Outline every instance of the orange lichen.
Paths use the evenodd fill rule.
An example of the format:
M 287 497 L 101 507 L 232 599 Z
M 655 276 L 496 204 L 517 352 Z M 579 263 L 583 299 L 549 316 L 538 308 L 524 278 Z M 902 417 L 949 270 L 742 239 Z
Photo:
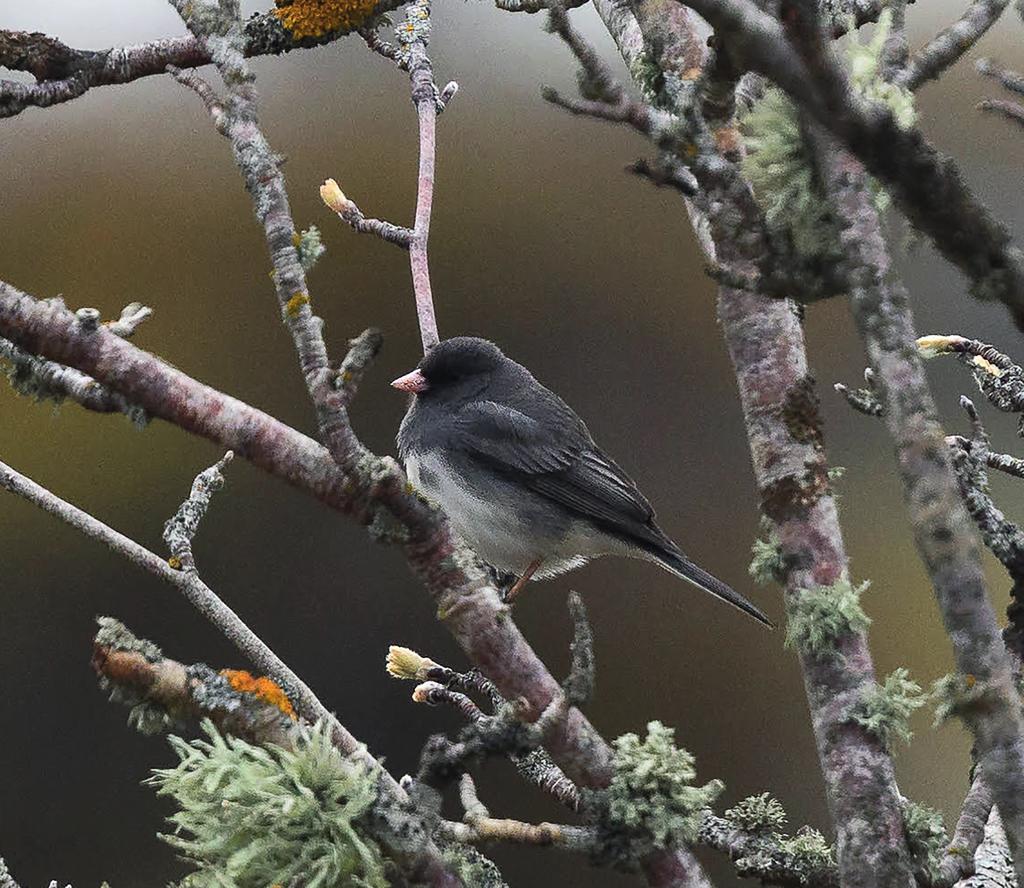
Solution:
M 220 673 L 228 682 L 232 688 L 240 693 L 251 694 L 262 701 L 279 709 L 292 720 L 298 720 L 291 702 L 281 687 L 271 679 L 264 676 L 257 677 L 244 670 L 223 669 Z
M 293 0 L 289 4 L 283 0 L 277 0 L 278 7 L 273 11 L 283 25 L 291 34 L 292 38 L 297 40 L 307 37 L 316 37 L 335 31 L 351 31 L 364 22 L 375 9 L 378 0 Z
M 306 305 L 310 302 L 310 298 L 306 292 L 300 292 L 293 295 L 286 303 L 285 308 L 287 315 L 292 318 L 296 318 L 304 305 Z
M 175 570 L 179 571 L 183 569 L 183 565 L 181 559 L 176 556 L 172 556 L 167 559 L 167 563 L 169 567 Z

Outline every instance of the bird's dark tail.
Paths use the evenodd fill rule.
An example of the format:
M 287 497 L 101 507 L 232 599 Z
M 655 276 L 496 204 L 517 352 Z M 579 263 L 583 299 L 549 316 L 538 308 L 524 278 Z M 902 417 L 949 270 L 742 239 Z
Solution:
M 734 606 L 769 628 L 776 628 L 764 613 L 744 597 L 729 586 L 691 561 L 674 547 L 670 548 L 666 547 L 645 547 L 654 561 L 673 574 L 686 580 L 697 587 Z

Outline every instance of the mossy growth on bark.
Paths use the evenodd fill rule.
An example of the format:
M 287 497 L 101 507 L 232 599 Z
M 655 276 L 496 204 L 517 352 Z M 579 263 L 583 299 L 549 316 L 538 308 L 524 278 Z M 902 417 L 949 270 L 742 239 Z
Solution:
M 868 580 L 857 586 L 853 586 L 847 577 L 842 577 L 834 584 L 827 586 L 817 586 L 795 593 L 787 611 L 787 620 L 785 644 L 790 648 L 817 655 L 837 654 L 837 642 L 845 635 L 865 631 L 870 624 L 870 619 L 863 610 L 860 603 L 861 594 L 870 586 Z
M 781 831 L 788 821 L 788 816 L 780 802 L 769 793 L 764 793 L 748 797 L 733 807 L 725 811 L 724 817 L 734 826 L 747 832 L 758 833 L 776 833 Z
M 897 740 L 909 743 L 913 735 L 909 727 L 909 719 L 913 712 L 925 704 L 927 698 L 920 685 L 910 679 L 907 669 L 900 667 L 895 670 L 880 684 L 872 686 L 853 707 L 850 714 L 851 719 L 875 735 L 885 748 L 891 752 Z
M 941 813 L 926 805 L 904 799 L 902 805 L 904 828 L 908 846 L 914 866 L 925 879 L 934 882 L 940 875 L 940 865 L 949 842 Z
M 304 731 L 294 749 L 253 745 L 242 739 L 221 735 L 209 720 L 202 725 L 208 739 L 186 740 L 173 736 L 169 740 L 180 762 L 173 768 L 155 770 L 148 782 L 162 795 L 171 797 L 179 808 L 169 819 L 175 831 L 162 837 L 196 867 L 180 884 L 181 888 L 265 888 L 270 885 L 289 885 L 298 877 L 306 888 L 384 888 L 390 884 L 380 847 L 366 832 L 362 823 L 378 796 L 378 775 L 342 755 L 331 742 L 329 729 L 320 725 Z
M 796 254 L 811 262 L 829 262 L 843 257 L 839 236 L 840 228 L 830 204 L 822 190 L 812 148 L 807 143 L 805 125 L 797 108 L 779 89 L 770 88 L 741 122 L 747 153 L 742 165 L 771 229 L 788 237 Z M 861 43 L 856 29 L 852 29 L 845 46 L 845 56 L 851 87 L 864 99 L 882 104 L 890 110 L 898 126 L 908 129 L 916 120 L 913 95 L 909 90 L 885 80 L 880 74 L 883 48 L 891 28 L 891 14 L 887 9 L 882 14 L 870 40 Z M 872 179 L 870 186 L 873 201 L 878 212 L 885 212 L 890 202 L 886 192 Z
M 674 744 L 674 730 L 656 720 L 647 724 L 647 736 L 642 739 L 635 733 L 623 734 L 613 742 L 613 777 L 607 789 L 585 793 L 584 807 L 592 814 L 600 836 L 598 862 L 629 870 L 635 869 L 640 860 L 657 850 L 663 850 L 694 842 L 701 826 L 702 812 L 709 808 L 725 787 L 720 780 L 713 780 L 703 785 L 693 784 L 696 773 L 694 756 Z

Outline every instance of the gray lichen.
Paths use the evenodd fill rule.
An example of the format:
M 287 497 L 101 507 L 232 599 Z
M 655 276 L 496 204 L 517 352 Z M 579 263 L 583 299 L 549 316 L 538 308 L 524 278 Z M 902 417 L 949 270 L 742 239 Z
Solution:
M 129 707 L 128 725 L 146 736 L 164 732 L 182 725 L 182 720 L 164 708 L 147 700 L 135 690 L 115 684 L 102 675 L 98 683 L 101 690 L 108 693 L 111 702 Z M 165 658 L 161 650 L 154 642 L 136 636 L 123 624 L 113 617 L 99 616 L 97 620 L 98 627 L 93 644 L 119 651 L 140 653 L 149 663 L 157 663 Z
M 320 725 L 305 732 L 293 750 L 270 746 L 254 746 L 241 739 L 222 736 L 209 721 L 202 725 L 209 740 L 169 738 L 180 763 L 173 768 L 156 770 L 148 782 L 162 795 L 173 797 L 179 810 L 169 818 L 175 833 L 162 837 L 197 868 L 181 882 L 182 888 L 264 888 L 269 885 L 288 885 L 300 877 L 305 888 L 387 888 L 386 864 L 375 841 L 364 832 L 361 822 L 377 798 L 377 778 L 363 766 L 343 757 L 331 743 L 329 729 Z
M 766 792 L 761 794 L 748 797 L 726 811 L 724 816 L 732 825 L 747 832 L 760 833 L 780 832 L 787 822 L 788 817 L 781 803 Z
M 296 235 L 296 247 L 300 263 L 307 274 L 327 249 L 322 245 L 321 234 L 317 226 L 312 225 L 307 229 L 303 230 L 300 234 Z
M 785 643 L 787 647 L 819 655 L 835 654 L 836 642 L 844 635 L 864 631 L 870 624 L 870 619 L 861 608 L 860 595 L 871 585 L 868 580 L 855 588 L 845 576 L 832 585 L 812 587 L 799 593 L 789 607 Z
M 601 839 L 598 856 L 602 862 L 629 869 L 651 852 L 694 842 L 700 829 L 703 811 L 709 807 L 725 787 L 720 780 L 713 780 L 701 786 L 692 783 L 696 775 L 694 756 L 674 744 L 674 731 L 656 720 L 647 724 L 647 736 L 642 741 L 636 733 L 623 734 L 613 742 L 613 777 L 607 789 L 586 794 L 586 807 L 593 813 Z
M 955 716 L 962 717 L 970 710 L 982 705 L 985 697 L 991 690 L 989 686 L 972 675 L 963 675 L 959 673 L 950 673 L 938 679 L 933 683 L 930 695 L 934 706 L 934 725 L 938 727 Z
M 949 842 L 941 813 L 925 805 L 905 799 L 902 801 L 904 828 L 911 857 L 916 869 L 932 882 L 940 877 L 940 865 Z
M 811 873 L 835 865 L 834 851 L 821 832 L 811 827 L 805 826 L 800 828 L 795 835 L 783 838 L 780 844 L 783 852 L 792 855 L 799 872 Z
M 927 697 L 917 683 L 909 679 L 908 671 L 901 667 L 890 674 L 881 685 L 876 684 L 866 692 L 852 710 L 850 715 L 851 719 L 875 735 L 887 750 L 892 751 L 897 739 L 909 744 L 913 735 L 909 727 L 909 719 L 913 712 L 925 704 Z
M 471 846 L 455 842 L 439 842 L 442 858 L 461 880 L 465 888 L 508 888 L 497 866 L 488 858 Z
M 751 547 L 752 557 L 747 573 L 759 584 L 764 585 L 784 582 L 787 570 L 787 565 L 778 540 L 773 534 L 769 534 L 767 539 L 756 539 Z

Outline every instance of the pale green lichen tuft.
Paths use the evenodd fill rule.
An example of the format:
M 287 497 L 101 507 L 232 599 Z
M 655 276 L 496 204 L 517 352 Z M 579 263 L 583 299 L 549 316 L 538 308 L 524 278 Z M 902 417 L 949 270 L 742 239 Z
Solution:
M 851 84 L 858 93 L 868 100 L 880 102 L 889 108 L 901 129 L 909 129 L 917 120 L 913 92 L 882 77 L 881 69 L 884 46 L 891 32 L 892 14 L 891 9 L 885 9 L 881 13 L 871 39 L 863 43 L 859 40 L 860 32 L 855 28 L 849 31 L 850 38 L 846 48 Z
M 977 680 L 974 675 L 965 675 L 958 673 L 950 673 L 938 679 L 933 683 L 930 694 L 934 708 L 934 726 L 939 727 L 951 718 L 965 715 L 969 710 L 978 708 L 991 689 L 986 683 Z
M 781 838 L 780 847 L 783 852 L 793 856 L 793 870 L 798 874 L 815 872 L 835 865 L 833 849 L 819 831 L 807 826 L 800 828 L 795 835 Z
M 940 867 L 948 842 L 947 834 L 941 813 L 926 805 L 903 799 L 902 804 L 904 827 L 907 843 L 915 868 L 926 876 L 929 881 L 933 882 L 940 876 Z
M 322 243 L 320 230 L 312 224 L 309 228 L 296 235 L 294 241 L 300 263 L 304 271 L 308 273 L 326 250 Z
M 674 744 L 674 731 L 656 720 L 647 724 L 647 736 L 642 741 L 636 733 L 623 734 L 614 741 L 613 776 L 608 789 L 592 794 L 589 805 L 593 807 L 602 837 L 602 851 L 615 865 L 628 868 L 656 849 L 664 849 L 693 842 L 699 830 L 703 811 L 708 809 L 725 787 L 715 779 L 701 786 L 692 784 L 696 775 L 694 756 Z
M 781 583 L 785 580 L 787 569 L 787 564 L 782 552 L 780 543 L 774 534 L 770 534 L 767 539 L 756 539 L 752 546 L 752 559 L 748 568 L 748 573 L 758 584 L 765 585 L 772 583 Z
M 179 810 L 169 819 L 175 834 L 161 836 L 197 868 L 180 883 L 181 888 L 250 888 L 293 884 L 298 878 L 306 888 L 386 888 L 389 884 L 379 846 L 363 830 L 360 820 L 372 808 L 377 796 L 377 775 L 340 754 L 331 742 L 329 729 L 323 725 L 303 730 L 295 749 L 255 746 L 239 738 L 224 736 L 208 721 L 202 726 L 209 740 L 169 738 L 180 761 L 176 767 L 154 771 L 148 782 L 177 803 Z
M 474 847 L 456 842 L 438 842 L 442 858 L 460 879 L 465 888 L 508 888 L 497 866 Z
M 843 577 L 831 586 L 818 586 L 807 589 L 797 595 L 789 609 L 786 630 L 785 645 L 789 648 L 819 655 L 836 653 L 836 642 L 845 635 L 865 631 L 870 624 L 870 619 L 863 610 L 860 603 L 860 596 L 870 586 L 867 580 L 855 588 L 847 578 Z
M 645 48 L 634 56 L 629 66 L 629 72 L 632 80 L 638 87 L 645 102 L 658 106 L 660 96 L 665 84 L 665 73 L 654 59 L 649 51 Z
M 821 189 L 813 158 L 805 142 L 797 109 L 781 91 L 773 88 L 768 90 L 754 108 L 743 118 L 743 130 L 747 153 L 742 166 L 765 213 L 767 224 L 777 232 L 788 232 L 795 252 L 810 261 L 827 261 L 840 255 L 839 230 L 831 208 Z M 870 40 L 861 44 L 855 28 L 850 30 L 851 38 L 845 47 L 852 88 L 867 100 L 880 102 L 890 109 L 898 126 L 907 129 L 915 123 L 916 115 L 911 92 L 884 79 L 880 71 L 883 46 L 890 32 L 891 12 L 884 10 Z M 880 214 L 887 209 L 890 201 L 886 192 L 872 179 L 869 186 L 874 205 Z
M 816 178 L 814 164 L 804 140 L 797 109 L 779 89 L 771 88 L 744 118 L 743 131 L 747 151 L 742 167 L 765 214 L 765 220 L 773 230 L 789 232 L 795 253 L 806 258 L 827 258 L 839 255 L 838 229 L 831 207 L 822 194 Z
M 897 740 L 909 743 L 913 735 L 909 727 L 909 719 L 913 712 L 925 704 L 927 698 L 920 685 L 909 679 L 908 671 L 901 667 L 890 674 L 881 685 L 874 684 L 851 709 L 850 718 L 876 736 L 885 748 L 891 752 Z
M 735 806 L 725 811 L 724 817 L 735 827 L 748 832 L 761 833 L 779 832 L 786 824 L 788 817 L 781 803 L 766 792 L 745 798 Z

